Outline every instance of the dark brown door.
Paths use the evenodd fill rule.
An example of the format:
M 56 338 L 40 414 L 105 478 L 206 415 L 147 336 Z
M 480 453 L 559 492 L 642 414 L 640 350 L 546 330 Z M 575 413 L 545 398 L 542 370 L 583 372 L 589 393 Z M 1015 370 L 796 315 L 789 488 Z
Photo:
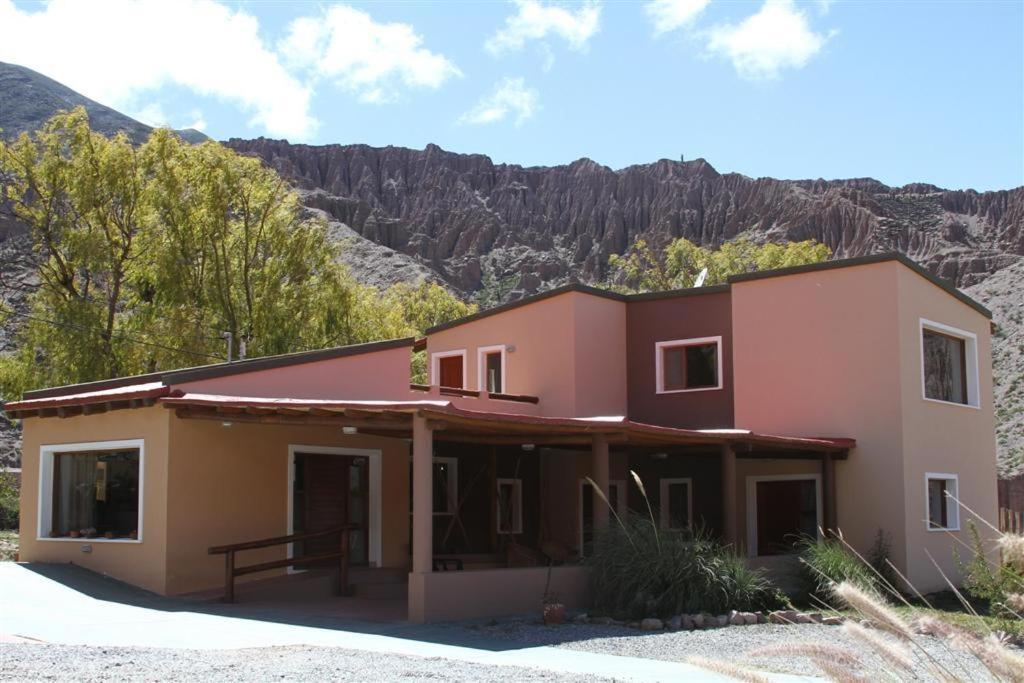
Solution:
M 296 476 L 293 503 L 295 508 L 293 516 L 295 532 L 324 530 L 347 524 L 359 524 L 360 528 L 350 533 L 350 564 L 367 564 L 368 522 L 368 458 L 325 454 L 309 454 L 297 453 L 295 465 Z M 332 552 L 340 543 L 338 536 L 327 536 L 322 538 L 310 539 L 295 550 L 296 555 Z
M 814 480 L 757 481 L 757 533 L 758 555 L 775 555 L 793 552 L 793 544 L 801 535 L 815 536 L 817 532 L 817 516 L 816 485 Z
M 463 388 L 463 357 L 460 355 L 439 358 L 439 364 L 440 386 L 452 388 Z

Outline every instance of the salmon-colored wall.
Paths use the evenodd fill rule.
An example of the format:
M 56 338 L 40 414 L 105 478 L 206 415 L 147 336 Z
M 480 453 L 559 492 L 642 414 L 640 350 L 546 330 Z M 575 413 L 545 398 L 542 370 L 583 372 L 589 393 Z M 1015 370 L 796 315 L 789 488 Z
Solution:
M 483 401 L 475 399 L 453 399 L 454 404 L 467 409 L 556 416 L 624 415 L 626 407 L 625 372 L 625 303 L 578 292 L 569 292 L 431 334 L 427 338 L 428 368 L 434 353 L 466 349 L 466 388 L 478 389 L 478 349 L 485 346 L 507 345 L 516 347 L 506 354 L 506 393 L 538 396 L 541 402 L 535 406 L 507 401 Z
M 729 291 L 668 298 L 630 301 L 627 305 L 628 383 L 629 418 L 644 423 L 686 428 L 729 428 L 733 426 L 732 320 Z M 722 336 L 722 389 L 657 394 L 656 382 L 656 342 Z
M 170 438 L 171 448 L 168 508 L 167 592 L 173 594 L 223 586 L 223 555 L 209 556 L 206 548 L 287 534 L 288 454 L 289 444 L 381 450 L 381 544 L 383 566 L 406 568 L 408 563 L 408 471 L 409 445 L 403 440 L 358 435 L 343 436 L 337 428 L 326 426 L 269 425 L 237 423 L 225 428 L 219 421 L 174 419 L 171 424 Z M 241 565 L 285 557 L 285 545 L 269 549 L 242 553 L 237 558 Z M 266 573 L 255 575 L 255 579 L 274 575 Z
M 900 324 L 897 290 L 901 264 L 889 262 L 734 283 L 732 287 L 733 360 L 736 426 L 772 434 L 856 438 L 857 444 L 846 461 L 836 463 L 837 523 L 849 541 L 859 548 L 869 548 L 879 527 L 893 537 L 893 561 L 902 568 L 906 563 L 905 494 L 902 452 L 903 441 Z M 738 481 L 738 501 L 745 500 L 745 482 Z M 739 515 L 740 526 L 745 526 L 745 514 Z M 743 464 L 738 473 L 750 466 Z
M 164 593 L 166 582 L 166 558 L 168 435 L 171 413 L 160 406 L 65 418 L 26 418 L 23 423 L 21 507 L 20 528 L 20 560 L 29 562 L 73 563 L 97 572 L 107 574 L 158 593 Z M 142 439 L 144 443 L 143 470 L 143 518 L 140 542 L 107 541 L 102 539 L 74 540 L 37 540 L 40 466 L 40 446 L 48 445 L 121 440 Z M 91 553 L 82 553 L 84 547 L 91 547 Z
M 385 350 L 264 370 L 177 384 L 172 388 L 187 392 L 256 397 L 279 397 L 325 399 L 380 400 L 407 400 L 409 394 L 411 347 Z
M 991 529 L 964 510 L 960 511 L 960 532 L 927 531 L 925 521 L 926 517 L 925 474 L 929 472 L 958 474 L 959 499 L 993 526 L 997 521 L 997 486 L 994 409 L 992 389 L 990 320 L 908 270 L 901 267 L 898 274 L 900 321 L 899 328 L 901 365 L 905 502 L 906 533 L 908 545 L 908 578 L 922 591 L 945 588 L 945 583 L 928 557 L 929 553 L 949 576 L 956 577 L 958 569 L 953 554 L 953 548 L 963 549 L 950 535 L 969 545 L 968 521 L 973 520 L 984 538 L 992 537 Z M 922 394 L 921 318 L 974 333 L 977 339 L 980 408 L 925 401 Z

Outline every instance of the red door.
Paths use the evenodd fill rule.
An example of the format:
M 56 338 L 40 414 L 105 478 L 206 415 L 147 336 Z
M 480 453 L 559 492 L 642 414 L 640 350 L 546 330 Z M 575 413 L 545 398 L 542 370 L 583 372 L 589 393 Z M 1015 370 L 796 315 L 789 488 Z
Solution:
M 463 356 L 455 356 L 443 357 L 439 359 L 439 373 L 440 377 L 439 382 L 442 387 L 456 388 L 460 389 L 464 387 L 463 378 Z
M 757 504 L 757 545 L 758 555 L 775 555 L 793 552 L 793 543 L 802 536 L 815 536 L 817 532 L 817 496 L 815 480 L 810 479 L 796 480 L 764 481 L 757 482 L 756 498 Z

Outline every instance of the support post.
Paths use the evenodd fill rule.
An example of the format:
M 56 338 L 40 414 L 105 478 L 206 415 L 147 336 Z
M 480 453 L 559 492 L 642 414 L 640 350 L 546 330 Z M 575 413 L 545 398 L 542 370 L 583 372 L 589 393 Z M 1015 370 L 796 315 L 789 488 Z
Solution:
M 413 560 L 412 572 L 417 573 L 428 573 L 432 570 L 433 558 L 433 445 L 432 432 L 423 417 L 418 415 L 413 417 L 413 438 L 412 449 L 413 471 L 412 483 L 413 503 L 413 536 L 412 540 Z
M 602 435 L 594 435 L 592 444 L 591 478 L 604 495 L 613 503 L 609 486 L 610 477 L 609 472 L 609 448 L 607 438 Z M 608 507 L 595 492 L 593 498 L 593 523 L 595 529 L 608 527 L 609 513 Z
M 228 551 L 225 555 L 225 592 L 224 601 L 228 603 L 235 603 L 234 590 L 235 568 L 235 551 Z
M 721 452 L 722 503 L 723 523 L 722 531 L 724 543 L 736 545 L 738 541 L 738 528 L 737 524 L 738 512 L 737 506 L 736 455 L 732 443 L 722 444 Z
M 835 462 L 832 453 L 824 453 L 821 460 L 823 512 L 823 522 L 825 533 L 837 532 L 838 527 L 836 504 Z

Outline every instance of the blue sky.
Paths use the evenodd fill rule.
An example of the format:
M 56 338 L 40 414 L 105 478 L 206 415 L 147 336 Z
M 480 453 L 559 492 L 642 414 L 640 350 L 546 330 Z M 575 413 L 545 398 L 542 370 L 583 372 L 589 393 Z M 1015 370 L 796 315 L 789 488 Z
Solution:
M 98 100 L 152 124 L 197 125 L 214 138 L 269 136 L 310 143 L 361 143 L 421 148 L 431 142 L 453 151 L 489 154 L 495 161 L 534 165 L 564 164 L 585 156 L 614 168 L 666 158 L 705 158 L 721 171 L 786 178 L 872 176 L 892 185 L 924 181 L 951 188 L 1002 189 L 1024 185 L 1024 2 L 877 2 L 666 0 L 633 3 L 461 2 L 302 3 L 129 0 L 28 2 L 0 1 L 0 60 L 32 67 Z

